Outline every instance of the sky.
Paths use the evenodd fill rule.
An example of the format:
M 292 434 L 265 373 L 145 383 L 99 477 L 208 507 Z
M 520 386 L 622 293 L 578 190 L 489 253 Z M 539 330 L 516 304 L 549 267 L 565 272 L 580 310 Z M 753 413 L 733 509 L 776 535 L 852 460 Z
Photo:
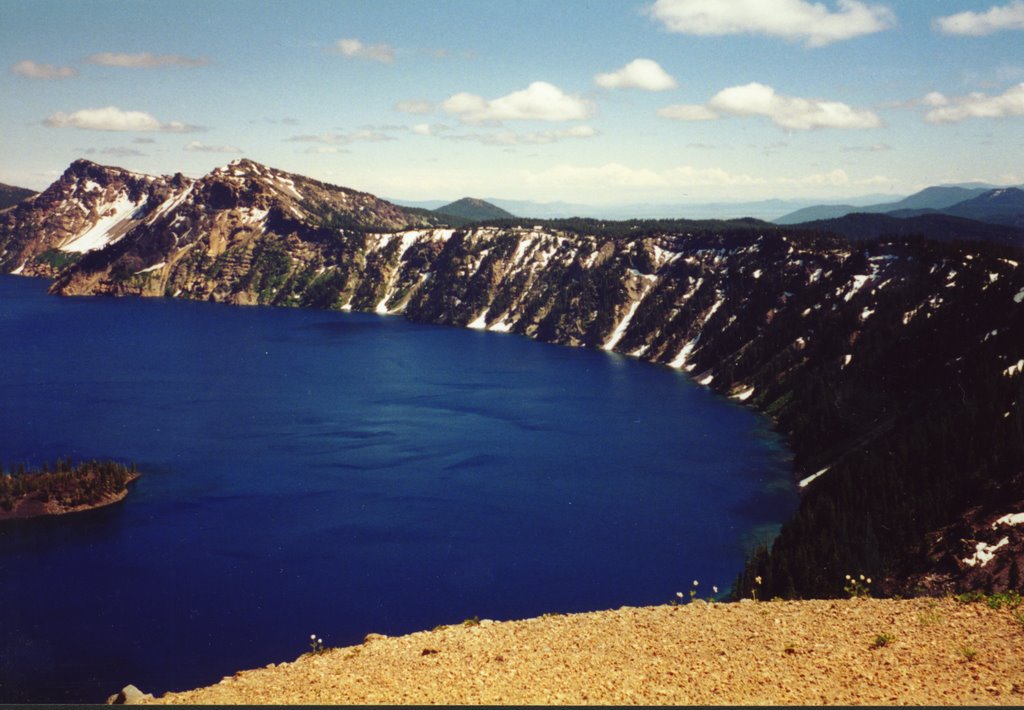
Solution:
M 865 194 L 906 195 L 929 185 L 981 181 L 999 185 L 1024 183 L 1024 0 L 641 0 L 306 0 L 284 1 L 0 0 L 0 182 L 42 190 L 78 157 L 141 172 L 198 176 L 240 157 L 393 199 L 446 200 L 467 196 L 600 205 L 809 198 L 832 201 Z

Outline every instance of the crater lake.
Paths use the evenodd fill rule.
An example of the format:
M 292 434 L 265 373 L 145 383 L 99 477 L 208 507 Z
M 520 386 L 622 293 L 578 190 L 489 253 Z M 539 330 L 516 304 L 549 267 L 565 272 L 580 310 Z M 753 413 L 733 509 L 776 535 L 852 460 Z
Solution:
M 696 385 L 680 372 L 610 353 L 541 344 L 523 337 L 411 323 L 400 317 L 292 309 L 250 308 L 161 299 L 60 298 L 47 295 L 46 281 L 0 275 L 0 460 L 36 466 L 66 456 L 135 462 L 143 475 L 122 503 L 91 512 L 0 524 L 0 702 L 100 702 L 129 683 L 156 695 L 215 682 L 237 670 L 296 659 L 316 633 L 328 647 L 358 644 L 368 632 L 395 635 L 478 617 L 496 619 L 667 603 L 698 581 L 701 598 L 731 586 L 752 543 L 770 536 L 797 506 L 789 455 L 764 418 Z

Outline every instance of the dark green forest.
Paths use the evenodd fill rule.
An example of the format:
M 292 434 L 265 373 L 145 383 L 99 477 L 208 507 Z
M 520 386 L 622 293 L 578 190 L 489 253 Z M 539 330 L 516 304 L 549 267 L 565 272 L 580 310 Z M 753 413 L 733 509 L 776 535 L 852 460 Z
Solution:
M 865 246 L 868 252 L 913 250 L 918 268 L 872 301 L 873 313 L 852 344 L 841 321 L 854 317 L 858 308 L 819 311 L 813 332 L 820 346 L 809 352 L 804 374 L 758 399 L 760 407 L 773 418 L 794 452 L 797 471 L 814 472 L 827 465 L 827 471 L 804 489 L 798 510 L 771 546 L 757 548 L 734 586 L 734 596 L 801 598 L 842 596 L 845 574 L 863 574 L 878 579 L 899 580 L 920 563 L 925 535 L 958 519 L 969 505 L 998 507 L 1019 499 L 1024 478 L 1024 378 L 1004 375 L 1004 364 L 1024 355 L 1024 308 L 1014 306 L 1017 284 L 995 282 L 983 268 L 971 268 L 970 253 L 980 264 L 1022 255 L 1016 250 L 990 245 L 943 244 L 912 239 L 901 243 L 876 242 Z M 928 303 L 943 272 L 935 273 L 935 264 L 954 264 L 955 279 L 947 277 L 951 298 L 970 299 L 949 308 L 927 309 L 905 323 L 905 315 Z M 843 352 L 853 354 L 848 368 L 835 366 Z M 920 591 L 895 584 L 887 591 L 911 594 Z M 989 280 L 991 288 L 975 288 L 979 280 Z

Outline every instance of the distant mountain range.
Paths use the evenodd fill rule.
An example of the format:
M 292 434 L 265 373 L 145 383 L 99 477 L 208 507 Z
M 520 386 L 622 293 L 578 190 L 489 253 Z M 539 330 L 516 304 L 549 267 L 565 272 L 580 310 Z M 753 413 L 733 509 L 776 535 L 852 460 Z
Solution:
M 971 185 L 939 186 L 929 187 L 898 201 L 857 206 L 852 204 L 817 205 L 797 210 L 774 220 L 776 224 L 791 225 L 840 218 L 853 213 L 886 214 L 896 217 L 909 217 L 930 213 L 940 212 L 945 214 L 1001 224 L 1021 224 L 1014 220 L 1024 213 L 1024 194 L 1019 188 L 1000 188 L 989 185 Z
M 23 188 L 0 183 L 0 210 L 15 204 L 33 195 L 37 194 L 35 191 Z
M 676 203 L 635 203 L 616 205 L 595 205 L 565 202 L 539 202 L 488 197 L 481 200 L 516 217 L 527 219 L 550 219 L 583 218 L 613 220 L 648 219 L 725 219 L 747 217 L 770 221 L 793 211 L 813 205 L 814 201 L 805 199 L 799 200 L 772 199 L 756 201 L 734 202 Z M 394 204 L 438 212 L 449 204 L 442 200 L 414 201 L 389 198 Z M 854 210 L 859 205 L 869 205 L 890 197 L 876 194 L 850 200 Z
M 950 185 L 930 187 L 894 202 L 861 205 L 821 205 L 803 208 L 777 220 L 773 224 L 804 230 L 839 234 L 854 240 L 924 235 L 937 241 L 980 241 L 1017 246 L 1024 245 L 1024 190 L 1017 188 L 993 188 L 981 185 Z M 591 216 L 595 214 L 609 214 L 620 208 L 626 214 L 638 214 L 647 209 L 656 211 L 654 205 L 635 205 L 616 208 L 604 208 L 566 203 L 538 203 L 497 199 L 485 200 L 467 197 L 451 203 L 438 205 L 434 202 L 404 203 L 408 207 L 423 214 L 436 215 L 445 219 L 453 226 L 509 219 L 552 221 L 579 219 L 585 222 L 613 218 Z M 783 200 L 768 200 L 757 203 L 708 203 L 698 206 L 661 206 L 662 214 L 685 211 L 688 221 L 728 219 L 734 228 L 741 219 L 767 227 L 772 223 L 748 215 L 788 204 Z M 641 227 L 652 218 L 633 217 L 628 221 Z M 663 224 L 683 218 L 660 218 Z

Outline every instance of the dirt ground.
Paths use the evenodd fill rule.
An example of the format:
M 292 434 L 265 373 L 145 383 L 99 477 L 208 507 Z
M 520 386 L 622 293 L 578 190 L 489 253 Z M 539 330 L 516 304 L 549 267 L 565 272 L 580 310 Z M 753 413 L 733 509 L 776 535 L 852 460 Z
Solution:
M 857 599 L 837 601 L 706 603 L 616 610 L 455 627 L 391 638 L 371 634 L 362 645 L 331 650 L 272 667 L 239 672 L 210 687 L 166 695 L 151 702 L 205 704 L 697 704 L 835 704 L 1024 705 L 1024 609 L 992 609 L 983 602 L 966 604 L 950 599 L 879 600 Z

